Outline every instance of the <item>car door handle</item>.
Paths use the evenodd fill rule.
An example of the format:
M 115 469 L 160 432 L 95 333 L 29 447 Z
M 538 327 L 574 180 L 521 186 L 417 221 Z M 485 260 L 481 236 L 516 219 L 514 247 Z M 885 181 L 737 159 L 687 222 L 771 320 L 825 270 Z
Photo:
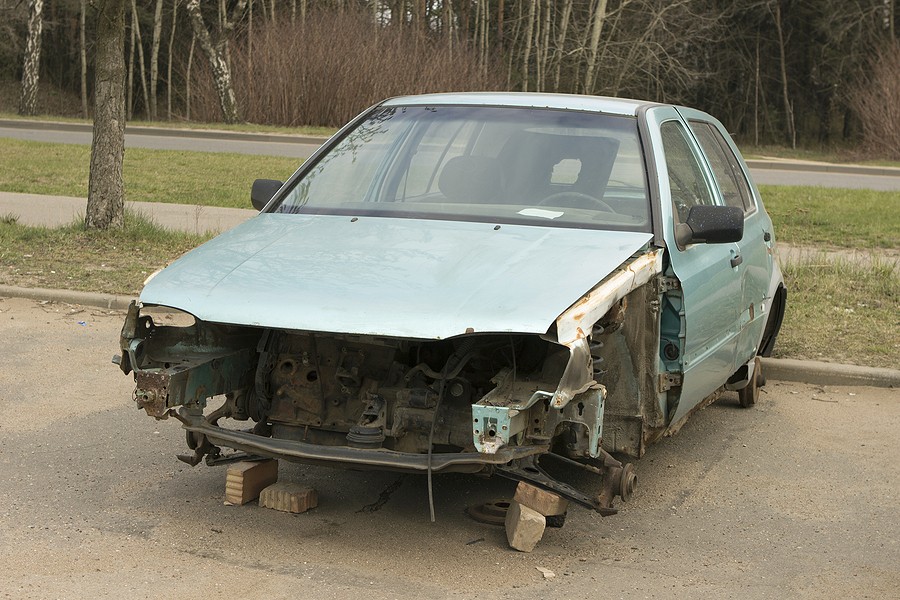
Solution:
M 743 259 L 741 255 L 736 255 L 730 259 L 730 263 L 732 268 L 736 267 L 742 263 Z

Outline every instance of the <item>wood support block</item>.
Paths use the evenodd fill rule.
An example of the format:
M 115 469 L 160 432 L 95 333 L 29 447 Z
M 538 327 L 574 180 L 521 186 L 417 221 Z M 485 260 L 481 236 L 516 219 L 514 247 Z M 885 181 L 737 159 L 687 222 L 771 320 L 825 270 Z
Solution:
M 287 482 L 279 482 L 267 487 L 261 492 L 259 502 L 260 506 L 292 513 L 302 513 L 317 506 L 318 499 L 316 490 L 297 483 Z
M 514 496 L 514 501 L 535 511 L 546 517 L 565 514 L 568 507 L 568 500 L 554 493 L 543 490 L 525 482 L 519 482 Z
M 546 524 L 545 517 L 536 511 L 520 504 L 512 500 L 506 514 L 505 526 L 508 542 L 511 547 L 522 552 L 531 552 L 542 538 Z
M 226 475 L 225 500 L 230 503 L 237 505 L 242 505 L 257 498 L 262 490 L 278 480 L 278 462 L 274 460 L 268 460 L 251 462 L 247 461 L 236 463 L 228 467 Z

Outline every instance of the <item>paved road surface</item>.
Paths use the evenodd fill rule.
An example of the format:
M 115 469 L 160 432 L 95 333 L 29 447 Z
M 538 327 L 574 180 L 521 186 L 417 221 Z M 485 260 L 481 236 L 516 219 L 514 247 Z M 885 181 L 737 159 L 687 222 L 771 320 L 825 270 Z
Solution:
M 469 504 L 511 494 L 512 483 L 449 475 L 436 477 L 437 524 L 429 524 L 424 480 L 420 477 L 347 471 L 282 464 L 281 479 L 306 482 L 319 489 L 320 507 L 297 517 L 255 506 L 223 506 L 224 468 L 188 467 L 174 459 L 185 439 L 176 421 L 156 422 L 135 409 L 131 401 L 132 383 L 110 363 L 123 316 L 95 310 L 9 298 L 0 302 L 0 542 L 0 598 L 410 598 L 678 598 L 753 599 L 896 598 L 900 585 L 900 460 L 900 391 L 868 388 L 829 388 L 771 383 L 754 410 L 740 410 L 731 396 L 699 413 L 678 435 L 653 447 L 637 466 L 641 484 L 636 496 L 616 517 L 604 518 L 574 507 L 563 529 L 551 530 L 532 555 L 508 550 L 502 529 L 471 522 L 461 511 Z M 382 494 L 388 499 L 378 511 L 366 511 Z M 545 581 L 536 567 L 551 569 L 557 577 Z
M 319 145 L 301 137 L 302 142 L 290 141 L 290 136 L 225 134 L 219 134 L 243 139 L 220 139 L 205 137 L 203 133 L 186 130 L 175 130 L 163 133 L 156 129 L 153 134 L 139 133 L 143 128 L 135 127 L 126 134 L 126 147 L 237 153 L 282 156 L 306 159 Z M 789 185 L 801 185 L 893 191 L 900 191 L 900 177 L 874 174 L 844 173 L 832 173 L 812 171 L 797 162 L 797 170 L 787 170 L 755 166 L 750 170 L 756 184 Z M 7 122 L 5 126 L 0 126 L 0 136 L 37 141 L 78 144 L 91 144 L 91 134 L 87 126 L 67 125 L 72 131 L 50 129 L 54 124 L 37 126 L 33 129 L 24 128 L 21 122 Z

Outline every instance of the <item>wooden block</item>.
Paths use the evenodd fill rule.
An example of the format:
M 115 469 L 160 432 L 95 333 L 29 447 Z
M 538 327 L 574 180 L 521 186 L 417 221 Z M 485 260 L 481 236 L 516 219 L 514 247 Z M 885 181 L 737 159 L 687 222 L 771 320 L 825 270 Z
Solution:
M 565 514 L 568 507 L 568 500 L 556 494 L 546 491 L 524 482 L 519 482 L 514 496 L 515 501 L 545 516 L 552 516 Z
M 318 499 L 316 490 L 297 483 L 287 482 L 279 482 L 267 487 L 261 492 L 259 502 L 260 506 L 293 513 L 302 513 L 317 506 Z
M 511 547 L 522 552 L 531 552 L 542 538 L 546 524 L 545 517 L 536 511 L 520 504 L 516 501 L 512 501 L 506 515 L 505 526 L 508 542 Z
M 226 475 L 225 496 L 226 501 L 236 505 L 242 505 L 258 497 L 261 491 L 268 486 L 276 482 L 278 478 L 278 461 L 271 460 L 248 462 L 250 461 L 236 463 L 228 467 Z

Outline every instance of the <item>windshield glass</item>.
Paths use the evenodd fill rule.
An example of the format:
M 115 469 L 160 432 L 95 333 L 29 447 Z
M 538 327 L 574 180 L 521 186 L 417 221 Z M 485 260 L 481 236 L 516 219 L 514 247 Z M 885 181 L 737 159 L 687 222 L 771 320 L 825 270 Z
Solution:
M 305 169 L 273 211 L 283 213 L 364 215 L 493 222 L 641 231 L 650 231 L 649 202 L 636 118 L 603 114 L 544 109 L 458 106 L 393 106 L 376 109 L 315 163 Z

